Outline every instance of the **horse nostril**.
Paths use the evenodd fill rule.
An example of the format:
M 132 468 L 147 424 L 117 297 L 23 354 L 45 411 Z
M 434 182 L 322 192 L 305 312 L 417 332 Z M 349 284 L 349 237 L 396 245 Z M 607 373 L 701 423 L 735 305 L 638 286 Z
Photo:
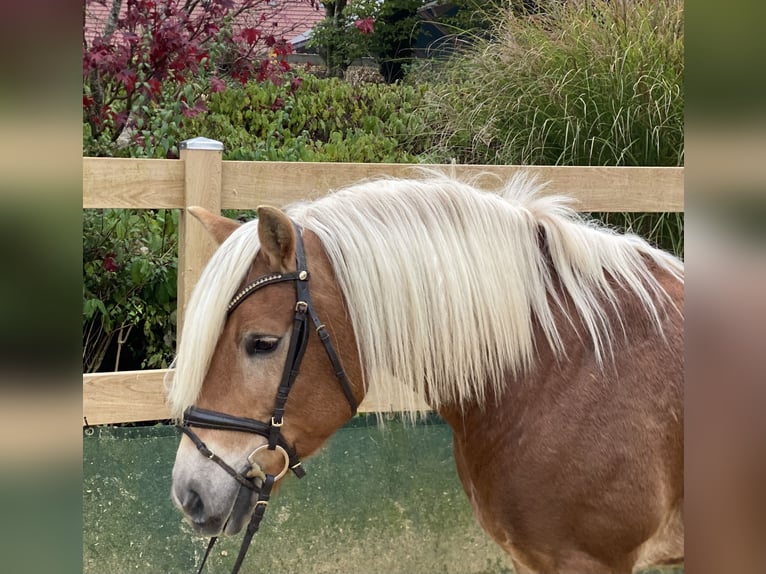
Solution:
M 198 493 L 193 489 L 189 489 L 186 494 L 185 498 L 181 501 L 183 509 L 188 516 L 194 520 L 199 522 L 204 519 L 204 504 L 202 499 Z

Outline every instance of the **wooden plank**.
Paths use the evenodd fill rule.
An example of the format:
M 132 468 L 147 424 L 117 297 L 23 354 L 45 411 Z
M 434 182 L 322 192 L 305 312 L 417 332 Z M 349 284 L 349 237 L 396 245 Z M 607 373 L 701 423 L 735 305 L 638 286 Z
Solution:
M 151 370 L 147 371 L 126 371 L 111 373 L 85 374 L 83 378 L 83 424 L 93 425 L 167 419 L 171 416 L 165 404 L 164 376 L 169 370 Z
M 460 177 L 487 174 L 479 182 L 490 189 L 498 187 L 497 175 L 504 180 L 521 169 L 539 175 L 541 181 L 550 181 L 545 193 L 571 195 L 580 201 L 579 208 L 584 211 L 682 211 L 684 206 L 683 188 L 684 176 L 683 168 L 639 167 L 503 166 L 425 166 L 401 164 L 311 163 L 277 162 L 247 162 L 225 161 L 222 167 L 222 208 L 251 209 L 263 203 L 281 206 L 298 200 L 318 198 L 331 190 L 368 178 L 381 176 L 410 177 L 417 175 L 417 167 L 453 170 Z M 110 158 L 83 158 L 83 208 L 111 207 L 128 208 L 171 208 L 184 207 L 184 161 Z
M 170 419 L 170 413 L 165 403 L 166 397 L 164 378 L 169 369 L 161 370 L 129 371 L 88 374 L 83 375 L 83 425 L 112 424 L 153 420 Z M 403 410 L 399 405 L 384 403 L 372 392 L 360 405 L 359 412 L 399 412 Z M 420 403 L 424 409 L 429 409 L 425 403 Z
M 369 178 L 384 176 L 403 177 L 417 177 L 419 167 L 450 171 L 459 177 L 478 178 L 478 184 L 487 189 L 498 189 L 503 181 L 519 171 L 525 171 L 538 176 L 540 182 L 549 182 L 543 193 L 569 195 L 578 200 L 577 207 L 580 211 L 648 211 L 684 211 L 684 168 L 662 167 L 607 167 L 458 165 L 454 166 L 395 164 L 257 162 L 223 161 L 221 207 L 231 209 L 253 209 L 261 204 L 282 206 L 295 201 L 316 199 L 335 189 Z
M 410 409 L 404 405 L 411 404 L 406 402 L 400 403 L 390 403 L 382 400 L 374 388 L 370 390 L 365 398 L 359 406 L 358 411 L 363 413 L 386 412 L 404 412 Z M 429 406 L 423 401 L 416 401 L 417 410 L 431 410 Z
M 177 160 L 106 158 L 87 158 L 83 159 L 83 208 L 142 208 L 146 209 L 179 208 L 183 206 L 184 190 L 184 162 Z

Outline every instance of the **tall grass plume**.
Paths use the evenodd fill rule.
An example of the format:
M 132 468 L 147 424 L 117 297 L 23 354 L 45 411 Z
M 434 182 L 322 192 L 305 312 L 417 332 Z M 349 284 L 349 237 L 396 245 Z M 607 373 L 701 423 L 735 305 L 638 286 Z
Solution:
M 429 123 L 438 127 L 434 153 L 442 160 L 480 164 L 639 166 L 681 166 L 684 162 L 684 42 L 683 0 L 580 0 L 569 2 L 541 1 L 535 14 L 524 9 L 520 0 L 495 15 L 492 32 L 446 63 L 436 74 L 427 101 Z M 648 233 L 650 240 L 680 255 L 683 249 L 683 214 L 610 214 L 609 224 Z

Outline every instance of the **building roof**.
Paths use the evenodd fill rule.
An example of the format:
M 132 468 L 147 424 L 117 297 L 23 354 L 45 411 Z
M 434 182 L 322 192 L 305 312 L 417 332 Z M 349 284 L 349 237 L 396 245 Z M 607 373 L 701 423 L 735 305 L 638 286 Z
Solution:
M 313 27 L 325 17 L 324 10 L 313 6 L 311 0 L 263 0 L 258 7 L 240 17 L 235 25 L 242 27 L 254 27 L 259 29 L 264 36 L 272 35 L 279 40 L 283 38 L 292 44 L 298 44 L 305 41 Z M 112 4 L 111 0 L 90 0 L 85 3 L 84 34 L 85 39 L 89 44 L 95 36 L 103 32 L 108 19 Z M 127 2 L 122 0 L 120 16 L 125 16 L 127 8 Z M 234 0 L 235 4 L 239 1 Z

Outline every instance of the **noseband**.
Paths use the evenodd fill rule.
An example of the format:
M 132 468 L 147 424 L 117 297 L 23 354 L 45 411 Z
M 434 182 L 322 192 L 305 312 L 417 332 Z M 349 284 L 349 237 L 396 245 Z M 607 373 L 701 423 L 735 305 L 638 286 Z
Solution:
M 180 430 L 189 437 L 201 454 L 216 463 L 242 486 L 251 490 L 258 495 L 253 514 L 247 528 L 232 574 L 238 572 L 254 534 L 258 529 L 267 505 L 272 487 L 289 469 L 300 479 L 305 473 L 294 447 L 287 442 L 281 432 L 287 398 L 298 373 L 308 343 L 310 319 L 324 347 L 353 415 L 358 407 L 351 385 L 331 342 L 325 326 L 319 319 L 312 304 L 309 289 L 309 274 L 300 226 L 294 224 L 296 234 L 296 271 L 291 273 L 273 273 L 258 278 L 244 287 L 232 297 L 226 312 L 227 319 L 245 299 L 257 291 L 270 285 L 292 281 L 296 289 L 296 301 L 292 332 L 286 359 L 276 397 L 272 416 L 269 422 L 231 415 L 192 406 L 185 411 Z M 191 427 L 251 433 L 265 437 L 269 443 L 256 448 L 247 458 L 249 466 L 245 473 L 238 472 L 210 450 L 200 438 L 192 431 Z M 252 458 L 264 447 L 281 453 L 285 459 L 285 467 L 276 476 L 264 473 Z M 218 537 L 212 537 L 199 569 L 200 573 Z

